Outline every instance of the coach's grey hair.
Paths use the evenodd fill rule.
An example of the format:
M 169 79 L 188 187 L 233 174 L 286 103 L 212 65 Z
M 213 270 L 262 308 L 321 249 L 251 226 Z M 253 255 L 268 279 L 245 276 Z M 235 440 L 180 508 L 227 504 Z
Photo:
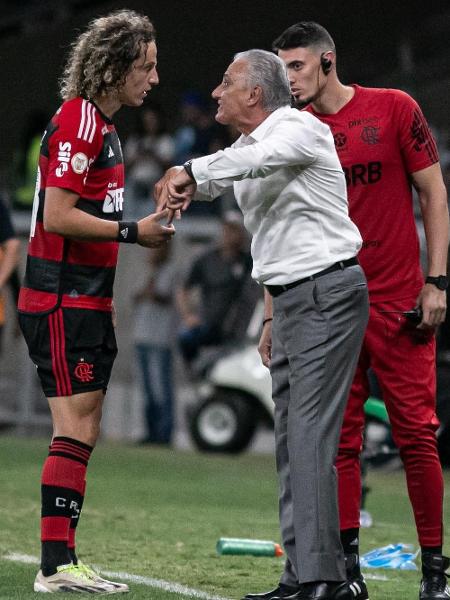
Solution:
M 262 106 L 265 111 L 272 112 L 281 107 L 291 103 L 291 97 L 290 86 L 285 65 L 283 61 L 276 55 L 270 52 L 259 49 L 253 49 L 238 53 L 234 57 L 234 61 L 241 59 L 246 60 L 248 64 L 248 71 L 247 76 L 249 86 L 260 86 L 262 90 Z

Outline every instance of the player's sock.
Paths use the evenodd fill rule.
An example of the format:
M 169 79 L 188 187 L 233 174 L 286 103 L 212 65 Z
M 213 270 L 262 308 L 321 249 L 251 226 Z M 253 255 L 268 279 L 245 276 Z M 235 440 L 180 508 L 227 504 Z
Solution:
M 69 542 L 69 533 L 72 516 L 79 510 L 83 497 L 86 470 L 92 447 L 77 440 L 65 437 L 55 437 L 51 443 L 49 454 L 43 466 L 41 491 L 42 496 L 41 531 L 42 551 L 41 568 L 45 577 L 55 573 L 57 566 L 70 563 L 71 557 L 67 546 Z
M 75 539 L 76 535 L 76 529 L 79 522 L 80 517 L 85 494 L 86 485 L 86 481 L 84 481 L 83 491 L 81 496 L 81 500 L 79 505 L 77 509 L 72 514 L 69 530 L 69 534 L 68 541 L 67 545 L 72 562 L 76 565 L 78 564 L 78 559 L 76 553 L 76 543 Z

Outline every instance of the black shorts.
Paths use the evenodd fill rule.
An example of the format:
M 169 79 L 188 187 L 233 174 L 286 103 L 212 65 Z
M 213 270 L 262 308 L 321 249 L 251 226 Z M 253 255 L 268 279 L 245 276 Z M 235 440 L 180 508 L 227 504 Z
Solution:
M 32 361 L 35 363 L 44 393 L 48 397 L 70 396 L 76 394 L 101 389 L 106 391 L 117 352 L 117 347 L 111 313 L 85 309 L 60 308 L 49 314 L 36 316 L 28 314 L 19 314 L 19 321 Z

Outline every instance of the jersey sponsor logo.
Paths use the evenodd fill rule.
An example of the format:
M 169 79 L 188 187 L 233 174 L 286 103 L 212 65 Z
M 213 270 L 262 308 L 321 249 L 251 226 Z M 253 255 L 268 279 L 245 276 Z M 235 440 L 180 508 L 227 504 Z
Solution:
M 123 196 L 124 188 L 118 188 L 109 190 L 106 195 L 103 206 L 103 213 L 110 214 L 116 212 L 121 212 L 123 209 Z
M 347 141 L 347 137 L 344 133 L 340 132 L 334 134 L 334 141 L 336 149 L 341 149 L 346 145 Z
M 85 362 L 84 358 L 81 358 L 76 366 L 74 370 L 74 376 L 80 381 L 84 383 L 90 382 L 94 379 L 93 372 L 93 364 Z
M 71 161 L 71 165 L 74 172 L 78 174 L 82 174 L 86 170 L 88 166 L 88 158 L 83 152 L 78 152 L 72 157 Z
M 71 142 L 59 142 L 59 145 L 57 159 L 60 163 L 56 169 L 56 173 L 57 177 L 63 177 L 64 173 L 67 172 L 70 159 L 71 155 Z
M 95 116 L 95 107 L 89 102 L 83 99 L 81 106 L 81 115 L 79 128 L 77 136 L 78 138 L 88 142 L 88 143 L 92 143 L 97 126 Z
M 356 119 L 355 119 L 348 122 L 348 128 L 350 129 L 356 126 L 366 125 L 375 123 L 379 121 L 379 117 L 364 117 Z
M 372 145 L 378 144 L 380 140 L 379 141 L 379 136 L 378 132 L 380 129 L 379 127 L 367 126 L 363 128 L 360 136 L 363 141 L 367 144 Z
M 373 161 L 366 164 L 355 164 L 348 167 L 343 167 L 345 175 L 347 186 L 365 185 L 377 183 L 382 178 L 382 163 L 378 161 Z

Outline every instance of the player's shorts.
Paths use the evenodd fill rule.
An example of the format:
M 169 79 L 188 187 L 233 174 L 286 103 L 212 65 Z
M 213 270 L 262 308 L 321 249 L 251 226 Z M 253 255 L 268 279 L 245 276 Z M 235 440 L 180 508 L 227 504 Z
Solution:
M 106 391 L 117 352 L 117 347 L 111 313 L 86 309 L 60 308 L 49 314 L 36 316 L 28 314 L 19 314 L 19 322 L 32 360 L 36 366 L 43 390 L 47 397 L 67 396 L 101 389 Z

